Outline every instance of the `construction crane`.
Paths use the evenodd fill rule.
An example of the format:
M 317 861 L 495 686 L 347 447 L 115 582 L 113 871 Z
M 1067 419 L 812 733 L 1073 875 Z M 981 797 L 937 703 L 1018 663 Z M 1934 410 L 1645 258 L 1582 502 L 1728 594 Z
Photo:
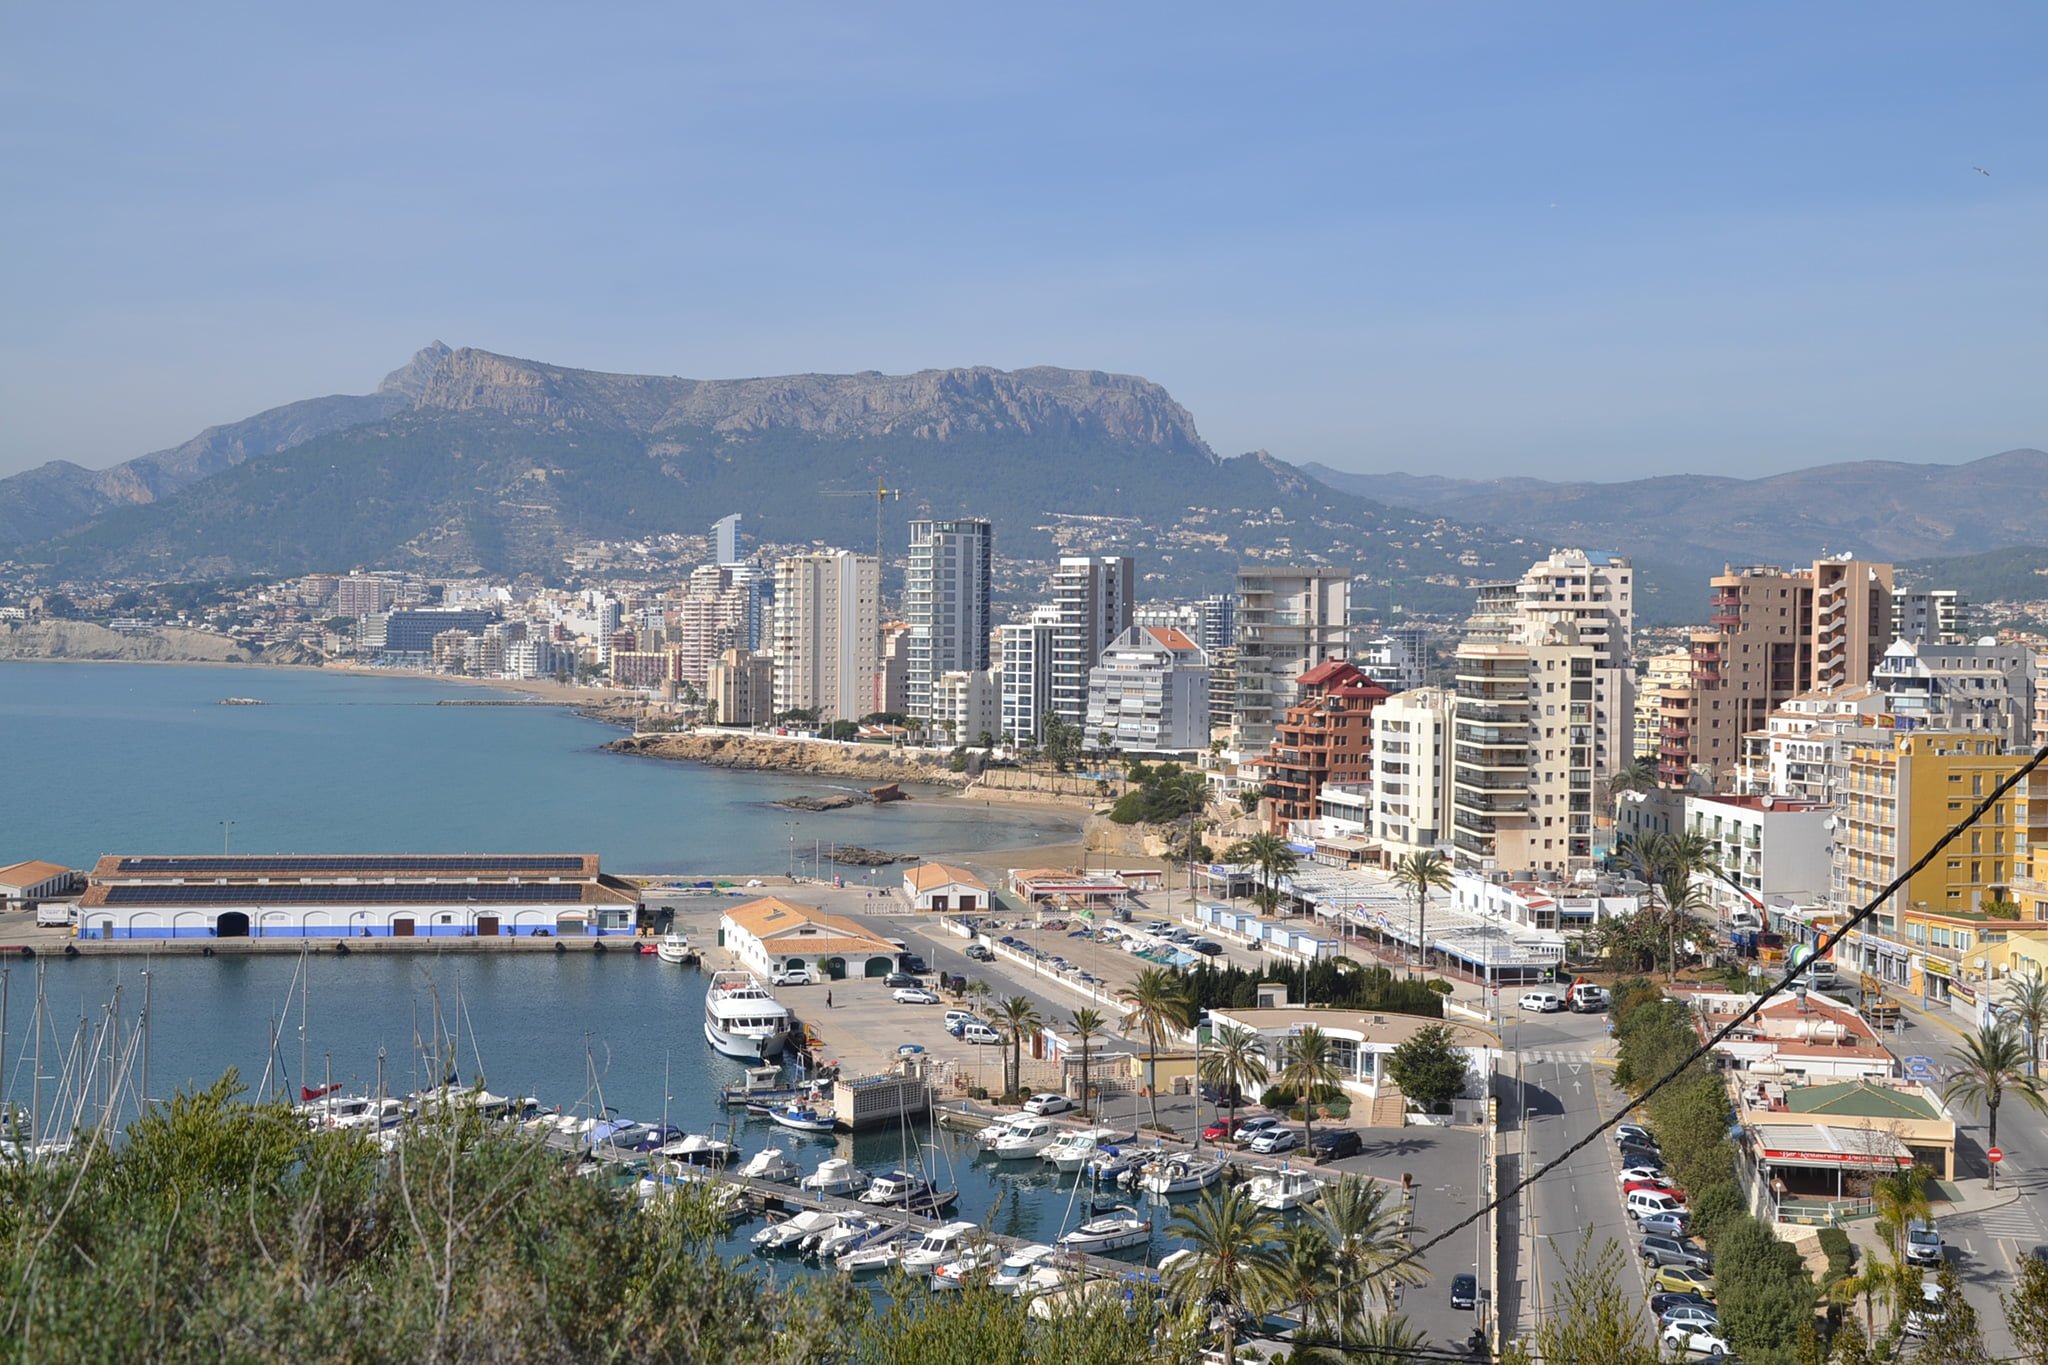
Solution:
M 876 514 L 875 552 L 879 569 L 883 563 L 883 530 L 884 504 L 890 500 L 900 501 L 904 490 L 885 487 L 882 479 L 879 475 L 874 490 L 820 490 L 823 497 L 871 497 L 875 500 Z

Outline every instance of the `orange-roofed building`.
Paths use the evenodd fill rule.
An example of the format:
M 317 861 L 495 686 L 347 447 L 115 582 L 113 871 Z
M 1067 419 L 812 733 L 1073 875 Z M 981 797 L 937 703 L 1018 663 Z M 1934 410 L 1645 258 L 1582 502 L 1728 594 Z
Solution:
M 1110 745 L 1127 753 L 1192 753 L 1206 749 L 1210 741 L 1210 676 L 1208 656 L 1189 636 L 1174 627 L 1134 626 L 1117 635 L 1088 674 L 1086 718 L 1083 731 L 1086 741 L 1100 744 L 1099 736 L 1108 735 Z
M 742 965 L 765 975 L 798 963 L 814 966 L 826 979 L 884 976 L 897 969 L 904 950 L 899 944 L 876 935 L 856 921 L 776 897 L 764 897 L 727 910 L 720 920 L 719 945 L 734 955 Z
M 1287 708 L 1276 727 L 1274 741 L 1260 765 L 1273 798 L 1272 823 L 1276 831 L 1285 831 L 1291 823 L 1312 821 L 1318 817 L 1317 800 L 1325 784 L 1363 785 L 1371 779 L 1371 714 L 1391 694 L 1347 660 L 1331 660 L 1301 675 L 1296 682 L 1298 700 Z

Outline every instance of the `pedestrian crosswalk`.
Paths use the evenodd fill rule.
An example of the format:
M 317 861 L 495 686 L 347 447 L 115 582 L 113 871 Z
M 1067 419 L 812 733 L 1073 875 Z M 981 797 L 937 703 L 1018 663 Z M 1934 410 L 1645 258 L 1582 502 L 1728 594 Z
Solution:
M 2022 1200 L 1995 1208 L 1955 1217 L 1949 1223 L 1995 1238 L 2007 1238 L 2031 1244 L 2042 1237 L 2043 1230 L 2041 1222 L 2030 1205 Z
M 1576 1065 L 1589 1065 L 1597 1060 L 1595 1052 L 1584 1049 L 1551 1050 L 1547 1049 L 1523 1049 L 1517 1054 L 1524 1069 L 1537 1065 L 1557 1064 Z

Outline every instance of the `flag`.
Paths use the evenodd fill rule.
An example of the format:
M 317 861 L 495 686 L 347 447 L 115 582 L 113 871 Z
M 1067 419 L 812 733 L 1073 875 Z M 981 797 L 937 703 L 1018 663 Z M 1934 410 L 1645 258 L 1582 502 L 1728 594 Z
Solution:
M 309 1102 L 341 1088 L 341 1083 L 332 1083 L 318 1087 L 301 1087 L 301 1093 L 302 1101 Z

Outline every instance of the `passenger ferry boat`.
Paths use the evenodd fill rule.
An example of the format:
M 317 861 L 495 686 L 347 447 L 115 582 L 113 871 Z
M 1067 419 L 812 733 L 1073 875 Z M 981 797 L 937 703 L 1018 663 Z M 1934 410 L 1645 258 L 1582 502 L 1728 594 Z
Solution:
M 779 1056 L 789 1041 L 794 1021 L 790 1011 L 762 988 L 754 974 L 745 971 L 721 971 L 713 974 L 706 997 L 705 1034 L 712 1047 L 729 1056 L 749 1061 Z

